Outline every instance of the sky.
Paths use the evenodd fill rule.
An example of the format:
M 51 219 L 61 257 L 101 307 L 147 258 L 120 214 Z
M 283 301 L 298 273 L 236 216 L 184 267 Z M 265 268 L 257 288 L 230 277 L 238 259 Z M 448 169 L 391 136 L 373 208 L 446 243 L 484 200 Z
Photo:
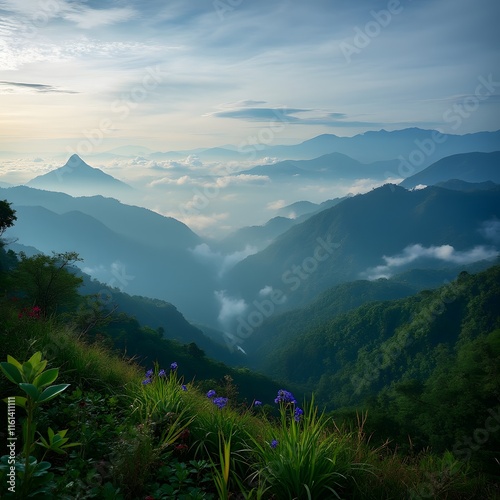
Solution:
M 75 150 L 82 141 L 92 144 L 92 154 L 134 144 L 156 151 L 184 150 L 231 144 L 237 146 L 254 139 L 271 144 L 296 143 L 326 132 L 348 137 L 369 130 L 394 130 L 413 126 L 463 134 L 500 128 L 500 69 L 498 21 L 500 10 L 499 0 L 356 0 L 271 1 L 257 0 L 85 0 L 0 0 L 0 152 L 14 151 L 37 155 Z M 467 114 L 458 131 L 453 129 L 453 116 L 460 112 Z M 482 78 L 490 84 L 478 100 L 476 92 Z

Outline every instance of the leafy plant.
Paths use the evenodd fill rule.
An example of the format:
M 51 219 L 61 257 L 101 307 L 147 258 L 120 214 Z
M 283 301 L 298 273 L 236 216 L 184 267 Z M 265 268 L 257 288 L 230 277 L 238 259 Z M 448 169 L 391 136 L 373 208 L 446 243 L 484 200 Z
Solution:
M 21 495 L 33 494 L 39 491 L 40 479 L 51 480 L 51 476 L 46 473 L 51 466 L 50 462 L 37 462 L 36 458 L 31 455 L 36 443 L 35 439 L 36 427 L 35 412 L 40 405 L 53 399 L 69 387 L 69 384 L 50 385 L 57 379 L 59 371 L 56 367 L 46 370 L 47 360 L 42 360 L 42 352 L 36 352 L 30 359 L 22 364 L 11 356 L 7 356 L 7 362 L 0 363 L 0 368 L 7 379 L 14 383 L 24 392 L 26 396 L 15 396 L 15 404 L 25 410 L 27 415 L 22 424 L 23 438 L 23 453 L 24 463 L 18 464 L 16 468 L 21 480 Z M 50 429 L 48 440 L 43 439 L 42 444 L 48 449 L 56 450 L 60 453 L 65 453 L 64 448 L 77 445 L 77 443 L 68 443 L 65 437 L 66 431 L 60 431 L 56 434 Z

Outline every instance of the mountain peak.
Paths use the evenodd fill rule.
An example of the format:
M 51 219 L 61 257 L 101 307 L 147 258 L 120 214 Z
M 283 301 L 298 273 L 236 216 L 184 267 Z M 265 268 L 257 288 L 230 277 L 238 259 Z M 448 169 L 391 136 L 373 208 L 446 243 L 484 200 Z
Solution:
M 121 191 L 125 190 L 129 192 L 132 188 L 123 182 L 107 174 L 98 168 L 95 168 L 89 165 L 76 154 L 72 154 L 65 164 L 61 167 L 39 176 L 33 179 L 27 183 L 28 186 L 55 191 L 61 191 L 71 195 L 84 195 L 109 194 L 113 193 L 117 190 Z

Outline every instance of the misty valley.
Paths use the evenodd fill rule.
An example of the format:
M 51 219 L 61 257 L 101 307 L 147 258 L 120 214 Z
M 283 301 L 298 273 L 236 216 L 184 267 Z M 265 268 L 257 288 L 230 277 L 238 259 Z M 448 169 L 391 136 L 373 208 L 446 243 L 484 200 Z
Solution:
M 457 135 L 416 128 L 365 133 L 346 138 L 327 133 L 296 144 L 261 146 L 241 152 L 236 146 L 163 152 L 132 147 L 104 153 L 56 155 L 51 166 L 21 183 L 0 183 L 0 279 L 1 395 L 18 405 L 0 418 L 2 427 L 25 437 L 16 454 L 17 491 L 40 498 L 227 498 L 434 498 L 494 498 L 499 494 L 500 420 L 500 131 Z M 1 493 L 8 496 L 9 454 L 0 461 Z M 67 429 L 73 447 L 64 449 L 66 436 L 51 429 Z M 58 386 L 45 400 L 43 391 Z M 51 385 L 57 378 L 66 387 Z

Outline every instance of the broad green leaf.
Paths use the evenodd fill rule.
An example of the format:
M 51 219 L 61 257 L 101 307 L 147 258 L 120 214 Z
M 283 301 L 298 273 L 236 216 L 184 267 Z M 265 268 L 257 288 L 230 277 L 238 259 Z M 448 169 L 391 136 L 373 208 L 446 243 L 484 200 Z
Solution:
M 57 385 L 51 386 L 44 390 L 38 400 L 39 403 L 49 401 L 68 388 L 70 384 L 61 384 Z
M 26 406 L 27 398 L 20 396 L 15 396 L 15 405 L 23 408 L 26 409 Z
M 22 369 L 22 365 L 13 357 L 9 355 L 7 355 L 7 361 L 11 364 L 12 364 L 17 367 L 21 372 Z
M 33 372 L 32 376 L 35 377 L 39 375 L 44 371 L 46 367 L 48 362 L 47 360 L 44 360 L 33 366 Z
M 1 362 L 0 364 L 0 368 L 6 377 L 12 382 L 16 384 L 18 384 L 22 382 L 23 381 L 21 373 L 17 367 L 9 362 Z
M 57 368 L 53 368 L 44 372 L 39 375 L 33 380 L 33 384 L 38 388 L 42 388 L 53 383 L 57 379 L 59 371 Z
M 33 366 L 37 364 L 41 361 L 42 357 L 42 353 L 39 351 L 38 351 L 32 355 L 32 357 L 27 361 Z
M 24 380 L 29 381 L 30 381 L 34 378 L 33 373 L 33 368 L 32 364 L 28 361 L 27 361 L 23 363 L 22 367 L 22 371 Z
M 26 383 L 20 383 L 19 386 L 24 392 L 36 402 L 38 401 L 40 395 L 40 391 L 37 388 L 37 387 L 32 384 Z

